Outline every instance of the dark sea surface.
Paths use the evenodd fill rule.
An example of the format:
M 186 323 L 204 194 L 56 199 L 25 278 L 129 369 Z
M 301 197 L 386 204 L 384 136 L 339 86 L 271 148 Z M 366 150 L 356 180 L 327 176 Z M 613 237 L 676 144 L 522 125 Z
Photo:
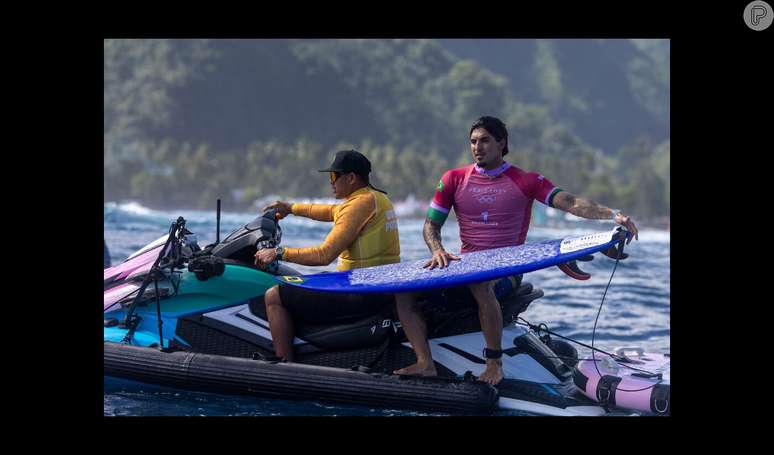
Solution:
M 625 249 L 630 258 L 620 262 L 606 296 L 594 337 L 594 346 L 608 351 L 620 346 L 639 346 L 650 352 L 665 353 L 670 352 L 670 235 L 668 231 L 641 228 L 638 241 L 634 241 Z M 165 416 L 391 416 L 443 415 L 431 413 L 357 406 L 261 399 L 184 391 L 106 378 L 104 384 L 104 415 Z M 581 268 L 593 276 L 587 281 L 572 280 L 555 267 L 528 273 L 523 279 L 546 292 L 544 297 L 532 303 L 522 317 L 534 324 L 546 323 L 551 331 L 590 345 L 595 319 L 615 261 L 598 254 L 593 261 L 581 263 Z M 113 265 L 117 264 L 141 247 L 165 234 L 178 215 L 187 219 L 186 227 L 197 235 L 200 246 L 215 242 L 215 211 L 188 211 L 170 212 L 151 210 L 134 203 L 119 204 L 109 202 L 104 205 L 104 233 Z M 290 216 L 282 221 L 283 245 L 298 247 L 320 244 L 332 225 Z M 423 219 L 399 219 L 402 260 L 417 260 L 430 256 L 422 238 Z M 532 226 L 526 242 L 533 242 L 561 238 L 569 235 L 610 230 L 613 223 L 586 223 L 575 227 L 553 228 Z M 250 221 L 256 213 L 225 213 L 221 217 L 221 239 L 234 229 Z M 458 225 L 450 217 L 442 231 L 444 245 L 448 251 L 458 252 L 460 247 Z M 298 272 L 309 273 L 335 269 L 335 265 L 314 268 L 291 264 Z M 579 355 L 590 355 L 589 350 L 579 347 Z M 516 413 L 498 412 L 504 416 Z

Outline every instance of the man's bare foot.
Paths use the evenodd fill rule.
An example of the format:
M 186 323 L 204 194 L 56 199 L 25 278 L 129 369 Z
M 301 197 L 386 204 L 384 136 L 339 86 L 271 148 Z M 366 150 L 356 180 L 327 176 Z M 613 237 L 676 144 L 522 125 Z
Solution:
M 416 363 L 407 367 L 394 371 L 394 374 L 402 375 L 415 376 L 437 376 L 437 372 L 433 362 L 425 364 Z
M 488 359 L 486 367 L 483 373 L 479 374 L 478 380 L 484 382 L 494 385 L 496 385 L 504 378 L 502 367 L 502 363 L 499 361 L 494 361 Z

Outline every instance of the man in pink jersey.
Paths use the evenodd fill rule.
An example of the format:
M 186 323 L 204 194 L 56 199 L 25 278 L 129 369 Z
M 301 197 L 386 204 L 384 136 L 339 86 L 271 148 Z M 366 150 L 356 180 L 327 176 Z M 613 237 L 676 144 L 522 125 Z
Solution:
M 523 170 L 503 160 L 508 151 L 508 134 L 504 122 L 494 117 L 485 116 L 478 119 L 472 126 L 469 132 L 473 164 L 444 172 L 429 208 L 423 231 L 425 241 L 433 256 L 424 266 L 431 269 L 438 267 L 443 268 L 460 257 L 446 251 L 442 246 L 440 230 L 450 211 L 453 207 L 459 223 L 462 253 L 523 244 L 527 236 L 533 200 L 586 219 L 611 219 L 627 228 L 637 238 L 637 228 L 628 216 L 585 198 L 575 196 L 557 187 L 549 180 L 540 174 Z M 503 378 L 501 341 L 503 325 L 501 309 L 493 290 L 494 281 L 468 285 L 478 305 L 479 318 L 486 344 L 484 351 L 487 366 L 478 379 L 491 384 L 498 384 Z M 426 336 L 426 326 L 417 306 L 417 296 L 413 293 L 396 294 L 397 311 L 407 337 L 416 353 L 417 363 L 396 371 L 396 374 L 432 376 L 437 375 Z

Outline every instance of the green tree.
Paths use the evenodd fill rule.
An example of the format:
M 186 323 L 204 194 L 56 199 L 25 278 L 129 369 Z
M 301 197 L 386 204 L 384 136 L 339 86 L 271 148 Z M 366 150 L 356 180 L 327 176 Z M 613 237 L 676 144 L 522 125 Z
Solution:
M 538 86 L 540 90 L 541 96 L 547 103 L 553 107 L 557 107 L 562 102 L 563 96 L 563 89 L 561 69 L 555 54 L 555 50 L 553 44 L 550 40 L 537 40 L 537 47 L 533 69 Z

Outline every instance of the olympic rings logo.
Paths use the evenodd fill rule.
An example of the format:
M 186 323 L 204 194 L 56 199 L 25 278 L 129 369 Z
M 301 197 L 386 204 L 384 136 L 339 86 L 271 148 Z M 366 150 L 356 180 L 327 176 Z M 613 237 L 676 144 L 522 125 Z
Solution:
M 496 200 L 496 196 L 492 196 L 486 195 L 488 196 L 483 196 L 479 198 L 478 197 L 478 201 L 481 203 L 488 204 L 493 204 Z

